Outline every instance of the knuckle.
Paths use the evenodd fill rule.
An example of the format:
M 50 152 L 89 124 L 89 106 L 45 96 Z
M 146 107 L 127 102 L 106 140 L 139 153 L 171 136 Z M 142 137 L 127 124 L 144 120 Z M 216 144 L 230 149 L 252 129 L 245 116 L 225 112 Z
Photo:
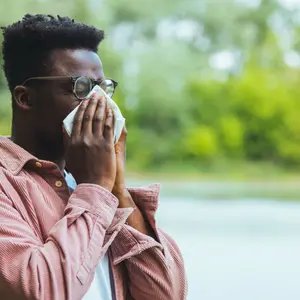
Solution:
M 102 102 L 105 102 L 106 98 L 104 96 L 100 96 L 98 99 Z
M 114 151 L 114 147 L 113 144 L 107 143 L 106 143 L 104 148 L 106 152 L 110 152 Z
M 112 130 L 113 127 L 112 124 L 107 123 L 104 125 L 105 129 L 110 130 Z
M 99 105 L 100 107 L 104 107 L 106 103 L 105 101 L 107 101 L 105 99 L 101 98 L 99 100 Z
M 90 114 L 86 114 L 83 119 L 84 122 L 88 122 L 92 117 Z
M 82 122 L 83 118 L 80 116 L 78 116 L 78 117 L 74 119 L 74 123 L 77 124 Z
M 85 111 L 86 107 L 85 105 L 80 105 L 79 110 L 79 111 L 83 112 L 81 111 Z
M 72 138 L 69 145 L 69 149 L 76 149 L 80 147 L 80 143 L 81 144 L 79 139 L 75 137 L 73 138 Z
M 90 139 L 88 137 L 84 136 L 82 139 L 81 144 L 86 148 L 90 148 L 92 144 Z
M 96 122 L 100 122 L 103 121 L 103 117 L 102 117 L 98 115 L 94 116 L 94 119 L 92 119 Z

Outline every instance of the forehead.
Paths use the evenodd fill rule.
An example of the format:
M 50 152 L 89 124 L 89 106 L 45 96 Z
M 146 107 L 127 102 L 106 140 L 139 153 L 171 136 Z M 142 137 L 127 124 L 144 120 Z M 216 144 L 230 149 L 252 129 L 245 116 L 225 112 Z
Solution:
M 51 76 L 88 76 L 95 79 L 104 78 L 102 63 L 99 57 L 95 52 L 88 50 L 83 49 L 69 50 L 63 50 L 59 49 L 52 52 L 50 57 L 51 67 Z

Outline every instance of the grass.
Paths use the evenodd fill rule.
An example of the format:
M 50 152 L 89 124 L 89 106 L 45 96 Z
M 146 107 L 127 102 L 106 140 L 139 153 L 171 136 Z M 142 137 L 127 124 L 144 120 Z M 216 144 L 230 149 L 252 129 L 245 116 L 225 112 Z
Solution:
M 292 182 L 300 180 L 300 170 L 291 170 L 280 167 L 270 163 L 259 163 L 226 161 L 228 162 L 220 162 L 209 165 L 200 165 L 183 163 L 171 164 L 167 164 L 163 166 L 154 168 L 149 168 L 146 170 L 139 169 L 133 162 L 129 162 L 127 166 L 127 175 L 130 177 L 143 179 L 144 178 L 148 178 L 177 181 L 204 180 L 230 181 L 239 182 L 243 181 L 250 182 L 258 182 L 283 181 Z

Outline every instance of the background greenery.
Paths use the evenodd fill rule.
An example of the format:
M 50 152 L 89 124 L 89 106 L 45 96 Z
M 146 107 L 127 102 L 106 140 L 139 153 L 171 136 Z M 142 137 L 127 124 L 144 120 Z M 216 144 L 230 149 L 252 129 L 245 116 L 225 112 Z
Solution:
M 119 81 L 120 87 L 115 97 L 127 120 L 128 135 L 128 158 L 130 171 L 163 171 L 176 174 L 180 172 L 199 174 L 209 173 L 241 175 L 248 172 L 262 175 L 297 172 L 300 167 L 300 91 L 299 87 L 300 47 L 300 34 L 299 11 L 292 5 L 287 5 L 288 1 L 264 0 L 259 1 L 209 0 L 101 0 L 39 0 L 8 1 L 0 0 L 0 24 L 5 25 L 20 19 L 25 13 L 41 13 L 66 15 L 101 28 L 107 32 L 107 38 L 100 48 L 99 54 L 104 64 L 106 75 Z M 0 77 L 0 134 L 10 134 L 10 99 L 2 71 Z

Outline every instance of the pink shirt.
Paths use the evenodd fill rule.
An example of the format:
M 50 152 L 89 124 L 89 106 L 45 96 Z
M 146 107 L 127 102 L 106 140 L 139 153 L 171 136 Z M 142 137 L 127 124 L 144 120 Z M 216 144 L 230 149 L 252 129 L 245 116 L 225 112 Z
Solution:
M 106 252 L 108 252 L 112 273 L 113 296 L 118 300 L 179 300 L 186 299 L 187 285 L 182 256 L 176 244 L 171 238 L 156 227 L 155 214 L 158 205 L 159 185 L 153 185 L 143 188 L 129 190 L 136 204 L 143 213 L 156 234 L 156 240 L 139 232 L 125 223 L 133 208 L 120 209 L 116 198 L 106 190 L 94 184 L 80 184 L 71 195 L 64 178 L 57 166 L 51 162 L 39 160 L 5 137 L 0 137 L 0 298 L 4 300 L 27 299 L 59 300 L 70 299 L 81 299 L 89 289 L 94 276 L 96 266 Z

